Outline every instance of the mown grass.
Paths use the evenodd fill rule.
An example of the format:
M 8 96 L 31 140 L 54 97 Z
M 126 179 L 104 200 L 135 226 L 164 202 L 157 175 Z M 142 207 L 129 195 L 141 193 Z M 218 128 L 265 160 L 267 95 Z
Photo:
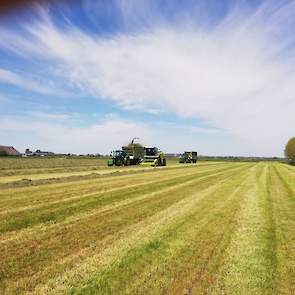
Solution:
M 0 193 L 0 293 L 7 294 L 163 294 L 249 294 L 294 294 L 295 248 L 295 216 L 294 211 L 295 171 L 280 163 L 224 163 L 159 169 L 152 169 L 150 173 L 143 172 L 118 176 L 111 175 L 103 179 L 74 180 L 70 182 L 45 184 L 39 186 L 3 189 Z
M 151 171 L 154 169 L 172 169 L 192 166 L 193 165 L 180 164 L 174 159 L 168 159 L 168 167 L 159 167 L 155 168 L 151 167 L 143 167 L 139 165 L 134 166 L 108 167 L 105 159 L 88 159 L 90 165 L 80 166 L 74 166 L 80 163 L 78 158 L 73 163 L 73 159 L 64 166 L 47 168 L 22 168 L 14 169 L 0 168 L 0 188 L 10 188 L 37 185 L 41 185 L 50 183 L 74 181 L 79 180 L 79 177 L 86 179 L 126 174 L 146 172 Z M 16 158 L 15 161 L 27 161 L 29 167 L 32 162 L 38 160 L 40 165 L 44 165 L 41 159 L 20 159 Z M 205 166 L 222 164 L 219 162 L 203 162 L 198 165 Z M 3 160 L 11 161 L 14 159 L 8 158 Z M 44 158 L 45 163 L 50 159 Z M 65 162 L 70 159 L 64 158 Z M 1 165 L 1 158 L 0 160 L 0 167 Z M 58 160 L 54 158 L 55 161 Z
M 13 265 L 17 265 L 19 268 L 11 268 L 4 270 L 7 279 L 8 277 L 15 278 L 24 276 L 23 270 L 28 274 L 28 269 L 18 266 L 29 266 L 29 271 L 33 272 L 42 265 L 45 266 L 50 260 L 51 263 L 57 259 L 75 252 L 84 247 L 89 246 L 96 241 L 98 244 L 105 239 L 109 239 L 111 235 L 132 224 L 139 222 L 145 218 L 153 215 L 185 197 L 187 193 L 194 191 L 197 185 L 200 189 L 207 187 L 210 182 L 213 183 L 220 178 L 229 177 L 237 172 L 235 170 L 228 174 L 224 173 L 219 174 L 209 179 L 204 179 L 200 181 L 197 179 L 184 189 L 183 183 L 183 179 L 178 179 L 178 185 L 168 194 L 164 191 L 150 193 L 144 199 L 142 193 L 139 200 L 119 207 L 115 207 L 95 215 L 91 215 L 90 218 L 82 218 L 73 224 L 51 228 L 52 230 L 43 234 L 39 237 L 31 236 L 28 242 L 22 241 L 20 244 L 18 240 L 10 242 L 11 247 L 8 247 L 0 254 L 3 262 L 7 261 L 7 257 L 11 257 L 10 252 L 18 251 L 13 260 L 9 259 L 9 263 Z M 44 247 L 39 247 L 43 244 L 47 245 Z M 129 192 L 129 198 L 133 195 Z M 38 252 L 34 252 L 37 246 Z M 59 239 L 53 239 L 57 236 Z
M 78 168 L 90 166 L 90 167 L 97 166 L 106 166 L 106 158 L 78 158 L 56 157 L 52 157 L 46 158 L 48 157 L 40 158 L 36 157 L 36 158 L 30 157 L 32 158 L 18 158 L 2 157 L 0 160 L 0 171 L 9 170 L 13 170 L 17 173 L 18 170 L 25 169 L 40 169 L 38 170 L 49 168 L 55 169 L 60 168 L 71 168 L 76 167 Z
M 0 192 L 0 208 L 6 209 L 10 207 L 14 208 L 28 204 L 36 204 L 41 203 L 45 204 L 51 201 L 69 198 L 73 196 L 79 197 L 84 195 L 93 193 L 104 192 L 107 190 L 119 188 L 124 188 L 140 184 L 150 184 L 154 181 L 162 181 L 166 179 L 171 179 L 176 177 L 180 177 L 191 174 L 190 169 L 180 167 L 176 169 L 172 169 L 148 170 L 136 175 L 132 174 L 117 175 L 115 179 L 111 176 L 105 178 L 85 180 L 82 177 L 78 180 L 62 183 L 56 182 L 49 184 L 45 184 L 37 186 L 28 186 L 21 188 L 13 188 L 13 196 L 11 193 L 11 188 L 7 189 L 2 189 Z M 200 174 L 211 171 L 218 171 L 217 167 L 204 167 L 194 172 Z M 145 174 L 149 172 L 153 172 L 149 176 Z M 226 165 L 229 167 L 232 165 Z
M 25 210 L 22 214 L 16 213 L 3 214 L 0 218 L 2 221 L 0 225 L 0 233 L 26 228 L 41 223 L 55 222 L 54 223 L 63 221 L 66 217 L 101 206 L 102 206 L 128 198 L 133 198 L 139 195 L 151 193 L 151 183 L 131 187 L 131 185 L 116 191 L 113 191 L 94 194 L 80 198 L 70 199 L 65 201 L 61 200 L 56 203 L 43 206 L 45 207 L 40 208 Z M 159 181 L 152 184 L 153 192 L 181 183 L 185 183 L 198 178 L 196 177 L 203 175 L 197 172 L 190 175 L 178 176 L 174 179 L 173 177 L 166 180 Z M 204 172 L 203 176 L 208 176 L 206 182 L 211 176 L 212 172 Z M 216 170 L 224 172 L 228 169 L 232 169 L 232 167 Z M 165 196 L 166 192 L 164 192 Z
M 235 194 L 226 195 L 232 190 L 232 185 L 238 185 L 245 176 L 245 172 L 232 179 L 231 185 L 225 185 L 217 190 L 203 202 L 183 216 L 177 219 L 162 230 L 155 237 L 145 244 L 131 250 L 119 260 L 99 272 L 93 277 L 82 283 L 82 287 L 70 291 L 71 294 L 92 294 L 97 291 L 101 294 L 116 294 L 120 292 L 128 294 L 147 294 L 151 292 L 151 288 L 153 288 L 152 294 L 163 294 L 167 293 L 182 294 L 187 286 L 183 285 L 190 273 L 192 267 L 197 278 L 197 271 L 196 266 L 198 266 L 200 276 L 204 269 L 204 264 L 207 264 L 207 258 L 216 247 L 216 243 L 213 247 L 214 238 L 219 246 L 225 230 L 230 234 L 230 229 L 225 227 L 223 231 L 217 230 L 215 225 L 222 220 L 221 226 L 225 226 L 227 221 L 231 219 L 231 214 L 236 214 L 235 208 L 238 204 L 237 200 L 234 200 Z M 222 199 L 217 196 L 225 193 L 226 197 Z M 139 278 L 134 282 L 132 279 L 140 273 Z M 231 205 L 226 207 L 230 201 Z M 203 248 L 206 244 L 206 250 Z M 226 220 L 222 219 L 226 216 Z

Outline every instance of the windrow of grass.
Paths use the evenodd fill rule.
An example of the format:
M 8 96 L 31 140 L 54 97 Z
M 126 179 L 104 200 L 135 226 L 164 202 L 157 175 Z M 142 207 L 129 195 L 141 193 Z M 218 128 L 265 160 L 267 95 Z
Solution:
M 121 201 L 127 198 L 133 198 L 139 195 L 150 193 L 151 185 L 154 192 L 165 188 L 165 192 L 175 185 L 182 183 L 182 185 L 190 181 L 194 182 L 199 178 L 196 176 L 211 177 L 216 177 L 219 173 L 223 174 L 227 170 L 233 168 L 223 168 L 222 170 L 214 173 L 210 172 L 206 172 L 202 174 L 197 173 L 168 179 L 151 184 L 143 184 L 136 186 L 128 186 L 119 190 L 112 190 L 108 192 L 87 195 L 83 197 L 75 198 L 71 198 L 57 202 L 46 204 L 42 207 L 39 207 L 26 210 L 19 214 L 19 211 L 0 215 L 0 233 L 18 230 L 40 224 L 41 223 L 55 223 L 63 221 L 66 217 L 95 208 L 108 205 L 112 202 L 116 202 Z
M 184 176 L 187 175 L 192 174 L 192 172 L 202 174 L 211 171 L 218 171 L 215 167 L 207 168 L 203 167 L 197 171 L 193 170 L 188 167 L 188 168 L 166 170 L 155 170 L 152 172 L 133 175 L 117 176 L 104 179 L 97 179 L 77 181 L 63 184 L 57 183 L 36 187 L 9 189 L 3 190 L 0 193 L 0 212 L 9 210 L 11 208 L 15 209 L 40 204 L 45 204 L 49 202 L 62 200 L 68 198 L 74 197 L 111 190 L 124 188 L 140 184 L 146 184 L 171 178 Z M 227 167 L 233 167 L 231 164 Z
M 228 250 L 227 257 L 221 270 L 219 280 L 212 288 L 211 294 L 236 294 L 237 290 L 242 294 L 276 294 L 276 283 L 275 278 L 277 269 L 276 238 L 276 226 L 274 218 L 273 205 L 273 196 L 270 191 L 270 171 L 269 164 L 264 164 L 263 170 L 261 174 L 253 175 L 252 183 L 253 187 L 242 205 L 241 213 L 237 219 L 238 227 L 231 244 Z
M 80 166 L 59 167 L 45 168 L 35 168 L 27 169 L 29 168 L 23 169 L 0 169 L 0 177 L 14 176 L 23 175 L 31 175 L 57 173 L 75 172 L 88 171 L 93 171 L 105 169 L 109 169 L 108 168 L 107 166 L 98 166 L 97 163 L 92 163 L 92 165 Z
M 8 232 L 2 236 L 0 243 L 8 242 L 12 240 L 21 240 L 21 237 L 25 236 L 26 237 L 34 235 L 37 230 L 39 233 L 50 229 L 55 228 L 62 224 L 73 224 L 82 220 L 86 218 L 91 218 L 96 215 L 125 206 L 137 201 L 141 201 L 146 198 L 151 198 L 155 196 L 159 193 L 168 193 L 174 190 L 175 187 L 180 188 L 183 186 L 186 186 L 195 181 L 190 180 L 187 182 L 185 182 L 164 188 L 159 191 L 155 191 L 151 193 L 143 194 L 131 198 L 127 198 L 117 202 L 112 202 L 108 205 L 102 206 L 99 208 L 94 208 L 88 211 L 79 213 L 67 218 L 62 222 L 58 223 L 54 222 L 42 224 L 38 226 L 31 227 L 21 230 L 10 232 Z M 206 176 L 198 177 L 198 181 L 207 182 Z M 236 167 L 231 173 L 231 175 L 238 172 L 239 168 Z M 224 177 L 221 172 L 218 172 L 217 175 Z M 216 173 L 213 174 L 216 175 Z
M 192 206 L 187 210 L 178 214 L 168 223 L 158 228 L 153 235 L 149 235 L 138 245 L 131 246 L 129 250 L 106 266 L 97 269 L 94 275 L 81 282 L 75 287 L 68 291 L 72 294 L 117 294 L 183 294 L 188 291 L 188 287 L 194 287 L 196 278 L 200 278 L 205 274 L 208 263 L 213 263 L 214 259 L 218 260 L 223 240 L 226 245 L 229 237 L 232 233 L 231 228 L 234 224 L 233 217 L 238 211 L 240 201 L 246 188 L 240 186 L 249 175 L 249 169 L 233 176 L 220 184 L 203 199 L 198 202 L 194 202 L 195 192 L 186 203 L 192 202 Z
M 102 207 L 101 198 L 84 203 L 76 202 L 71 208 L 49 208 L 55 215 L 53 220 L 57 223 L 41 231 L 37 226 L 35 234 L 24 235 L 19 239 L 13 239 L 1 244 L 0 258 L 3 263 L 0 268 L 0 273 L 2 290 L 10 291 L 15 290 L 20 293 L 26 290 L 32 290 L 37 283 L 43 282 L 73 267 L 79 262 L 117 241 L 125 234 L 127 229 L 148 219 L 173 206 L 197 192 L 201 196 L 203 191 L 216 184 L 231 178 L 249 168 L 250 164 L 243 164 L 237 170 L 237 165 L 213 175 L 209 174 L 200 179 L 194 174 L 188 179 L 179 178 L 172 183 L 166 182 L 162 186 L 146 188 L 141 187 L 141 190 L 125 192 L 125 200 L 135 198 L 126 205 L 110 207 L 105 211 L 98 211 Z M 23 217 L 28 228 L 39 223 L 43 216 L 36 211 L 29 226 L 27 222 L 28 215 Z M 119 195 L 110 194 L 104 201 L 103 206 L 118 202 Z M 85 213 L 84 219 L 81 215 L 71 223 L 64 222 L 68 216 Z M 93 210 L 92 214 L 88 215 L 87 210 Z M 99 214 L 94 214 L 96 206 Z M 15 223 L 12 218 L 11 225 Z M 43 214 L 47 214 L 46 209 Z
M 276 281 L 278 294 L 295 294 L 295 215 L 295 170 L 288 169 L 286 165 L 276 164 L 271 166 L 271 184 L 270 188 L 272 195 L 276 196 L 273 207 L 274 207 L 276 228 L 277 252 L 277 272 Z
M 107 158 L 67 158 L 63 157 L 47 158 L 48 157 L 40 158 L 20 158 L 12 157 L 14 158 L 7 157 L 9 158 L 2 157 L 0 163 L 0 174 L 7 172 L 17 174 L 21 171 L 31 171 L 30 173 L 34 171 L 46 170 L 51 171 L 57 169 L 83 169 L 88 167 L 90 168 L 94 167 L 101 168 L 107 168 Z M 169 165 L 174 165 L 178 163 L 178 158 L 168 158 L 167 161 Z M 212 161 L 208 162 L 204 161 L 200 161 L 198 165 L 209 165 L 219 163 L 223 162 L 216 162 Z
M 282 163 L 223 163 L 218 165 L 190 166 L 186 168 L 155 169 L 150 173 L 141 172 L 133 175 L 112 176 L 104 179 L 95 179 L 22 188 L 7 189 L 0 192 L 0 294 L 174 294 L 295 294 L 295 169 Z
M 14 158 L 6 157 L 8 158 L 2 157 L 0 163 L 0 171 L 11 170 L 15 171 L 25 169 L 42 169 L 51 168 L 55 169 L 58 168 L 62 168 L 88 166 L 106 166 L 106 159 L 88 158 L 66 158 L 62 157 L 50 158 L 44 157 L 46 158 L 20 158 L 12 157 Z
M 116 177 L 112 177 L 105 179 L 97 179 L 89 181 L 79 181 L 63 184 L 54 184 L 38 187 L 27 188 L 21 189 L 7 190 L 0 195 L 0 214 L 12 208 L 14 210 L 30 207 L 41 205 L 45 205 L 49 203 L 62 201 L 73 198 L 78 198 L 101 192 L 102 193 L 109 191 L 145 184 L 151 184 L 159 181 L 159 178 L 163 180 L 181 176 L 178 172 L 172 171 L 167 171 L 163 178 L 163 173 L 156 172 L 149 175 L 142 173 L 136 176 L 132 175 Z M 192 173 L 187 169 L 180 173 L 183 175 L 188 175 Z M 203 174 L 203 171 L 199 172 Z
M 32 186 L 48 184 L 56 182 L 64 183 L 70 181 L 74 181 L 79 180 L 79 178 L 89 179 L 117 175 L 131 174 L 136 173 L 140 173 L 144 171 L 151 171 L 156 168 L 151 167 L 133 166 L 126 166 L 124 167 L 101 167 L 103 168 L 96 167 L 93 169 L 75 170 L 71 168 L 69 170 L 61 172 L 56 172 L 50 171 L 47 173 L 40 173 L 39 169 L 36 171 L 29 171 L 22 173 L 19 169 L 17 174 L 8 176 L 0 176 L 0 189 L 10 188 Z M 166 170 L 183 168 L 184 167 L 189 168 L 189 166 L 184 164 L 174 164 L 167 167 L 156 167 L 157 170 L 165 169 Z M 204 163 L 197 165 L 200 166 L 219 165 L 223 163 L 215 163 L 205 164 Z

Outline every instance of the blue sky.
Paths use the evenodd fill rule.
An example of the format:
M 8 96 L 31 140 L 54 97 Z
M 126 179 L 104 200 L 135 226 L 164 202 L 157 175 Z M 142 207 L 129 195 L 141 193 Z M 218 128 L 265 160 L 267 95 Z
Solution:
M 143 145 L 157 145 L 166 152 L 177 152 L 193 149 L 207 155 L 240 155 L 281 156 L 286 140 L 295 134 L 294 98 L 295 82 L 294 65 L 295 59 L 295 38 L 293 31 L 295 20 L 295 1 L 252 1 L 134 0 L 115 0 L 105 1 L 78 0 L 64 2 L 59 6 L 39 5 L 0 17 L 0 144 L 13 145 L 21 151 L 28 147 L 34 149 L 38 148 L 60 152 L 89 153 L 106 153 L 126 143 L 133 137 L 139 137 Z

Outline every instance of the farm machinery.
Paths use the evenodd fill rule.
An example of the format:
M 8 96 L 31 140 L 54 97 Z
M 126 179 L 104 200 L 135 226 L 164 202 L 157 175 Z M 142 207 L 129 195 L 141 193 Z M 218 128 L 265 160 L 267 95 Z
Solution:
M 166 158 L 164 153 L 157 148 L 155 147 L 145 147 L 144 150 L 144 155 L 143 159 L 140 164 L 140 165 L 147 166 L 166 166 Z
M 131 143 L 126 146 L 123 146 L 121 150 L 116 150 L 111 153 L 111 157 L 108 161 L 108 166 L 122 166 L 137 165 L 141 162 L 144 155 L 144 148 L 143 146 L 139 144 L 134 142 L 137 138 L 133 138 L 131 142 Z
M 121 150 L 116 150 L 112 152 L 110 158 L 107 162 L 108 166 L 126 166 L 133 165 L 154 166 L 166 166 L 166 161 L 165 154 L 156 147 L 144 147 L 140 144 L 133 142 L 138 138 L 134 138 L 129 145 L 123 146 Z
M 180 155 L 179 159 L 179 163 L 196 163 L 197 161 L 197 152 L 191 151 L 193 152 L 184 152 L 184 153 Z

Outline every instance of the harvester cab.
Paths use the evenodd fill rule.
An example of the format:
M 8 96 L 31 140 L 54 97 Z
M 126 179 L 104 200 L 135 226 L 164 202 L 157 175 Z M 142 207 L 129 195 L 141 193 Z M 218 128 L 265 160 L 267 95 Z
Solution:
M 179 159 L 179 163 L 196 163 L 197 161 L 197 152 L 191 151 L 193 152 L 184 152 L 184 153 L 180 155 Z
M 148 166 L 166 166 L 166 161 L 165 154 L 157 148 L 155 147 L 145 147 L 144 150 L 144 155 L 141 165 Z

